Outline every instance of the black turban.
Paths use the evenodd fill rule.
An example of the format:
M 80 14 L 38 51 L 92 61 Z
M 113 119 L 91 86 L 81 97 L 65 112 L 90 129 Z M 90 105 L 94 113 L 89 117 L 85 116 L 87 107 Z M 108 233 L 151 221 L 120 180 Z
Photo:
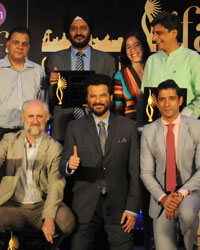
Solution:
M 82 18 L 88 25 L 90 29 L 90 32 L 92 32 L 92 25 L 93 23 L 92 16 L 88 7 L 80 5 L 78 5 L 70 8 L 69 9 L 65 19 L 65 23 L 64 26 L 66 34 L 70 33 L 69 32 L 70 27 L 74 19 L 78 16 Z

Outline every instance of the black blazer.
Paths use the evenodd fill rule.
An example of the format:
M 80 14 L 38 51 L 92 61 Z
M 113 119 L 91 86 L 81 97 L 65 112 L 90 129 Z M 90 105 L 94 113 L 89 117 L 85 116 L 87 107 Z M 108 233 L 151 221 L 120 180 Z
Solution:
M 73 198 L 72 207 L 78 218 L 80 223 L 87 223 L 92 217 L 96 207 L 100 194 L 99 179 L 102 178 L 102 172 L 106 182 L 108 198 L 111 208 L 113 222 L 119 223 L 124 210 L 129 210 L 138 213 L 140 208 L 141 193 L 139 171 L 139 151 L 137 131 L 135 122 L 125 117 L 116 115 L 111 113 L 109 118 L 108 137 L 106 145 L 105 156 L 103 157 L 95 122 L 93 117 L 91 114 L 81 119 L 70 122 L 68 125 L 65 138 L 65 143 L 60 164 L 60 170 L 63 175 L 65 175 L 66 164 L 73 152 L 73 146 L 76 145 L 78 149 L 78 154 L 81 161 L 78 170 L 75 171 L 75 183 L 73 189 Z

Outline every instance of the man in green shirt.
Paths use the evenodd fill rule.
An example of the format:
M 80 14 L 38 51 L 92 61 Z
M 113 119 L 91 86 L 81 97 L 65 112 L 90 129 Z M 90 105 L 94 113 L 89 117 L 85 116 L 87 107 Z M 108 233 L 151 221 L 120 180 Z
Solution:
M 141 124 L 143 112 L 143 103 L 142 105 L 144 87 L 157 87 L 159 83 L 168 79 L 172 79 L 179 84 L 180 88 L 187 88 L 187 106 L 182 110 L 182 114 L 196 118 L 200 117 L 200 55 L 196 52 L 190 49 L 186 48 L 178 42 L 178 37 L 180 33 L 180 21 L 178 16 L 167 11 L 163 11 L 152 21 L 151 25 L 153 28 L 153 40 L 156 44 L 159 52 L 155 53 L 149 57 L 147 61 L 145 66 L 141 89 L 141 93 L 138 104 L 137 111 L 137 119 L 139 127 Z

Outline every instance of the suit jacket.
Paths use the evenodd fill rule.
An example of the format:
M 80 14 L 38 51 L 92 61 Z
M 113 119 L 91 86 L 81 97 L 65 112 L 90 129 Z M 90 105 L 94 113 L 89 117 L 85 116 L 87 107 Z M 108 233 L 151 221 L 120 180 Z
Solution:
M 63 197 L 63 192 L 65 184 L 65 179 L 60 175 L 58 167 L 60 160 L 62 150 L 62 146 L 45 133 L 44 133 L 41 140 L 36 158 L 33 172 L 33 176 L 36 187 L 44 201 L 44 208 L 42 216 L 44 218 L 55 218 L 58 207 L 58 204 L 62 201 Z M 0 167 L 2 167 L 5 159 L 6 163 L 5 174 L 2 179 L 0 183 L 0 205 L 1 205 L 8 201 L 13 195 L 23 167 L 25 159 L 24 147 L 25 141 L 25 135 L 23 130 L 16 133 L 5 134 L 3 138 L 0 142 Z
M 64 140 L 64 137 L 67 123 L 74 118 L 72 115 L 73 110 L 68 108 L 63 108 L 59 106 L 54 107 L 55 103 L 55 97 L 56 99 L 54 87 L 50 84 L 49 91 L 50 107 L 50 111 L 53 115 L 54 118 L 52 136 L 57 140 Z M 107 53 L 97 50 L 96 50 L 91 47 L 91 51 L 90 70 L 94 70 L 97 73 L 108 75 L 112 78 L 116 70 L 116 63 L 114 57 Z M 55 66 L 60 70 L 71 70 L 71 48 L 53 53 L 47 57 L 45 64 L 45 70 L 48 77 L 53 70 Z
M 144 126 L 141 139 L 141 177 L 144 183 L 144 184 L 151 194 L 150 206 L 149 211 L 150 215 L 154 220 L 158 217 L 162 208 L 161 204 L 159 204 L 158 199 L 161 195 L 165 194 L 165 176 L 166 154 L 165 140 L 162 126 L 161 119 L 157 119 L 156 121 L 148 125 Z M 200 189 L 200 122 L 199 120 L 188 117 L 181 115 L 181 122 L 179 130 L 178 142 L 177 151 L 180 169 L 181 179 L 182 177 L 183 184 L 182 188 L 187 189 L 190 193 Z
M 100 74 L 104 74 L 110 76 L 111 78 L 113 77 L 115 72 L 116 72 L 116 63 L 114 57 L 112 56 L 108 53 L 104 52 L 94 49 L 91 46 L 91 55 L 90 66 L 90 70 L 94 70 L 96 73 Z M 54 67 L 56 67 L 60 70 L 71 70 L 71 46 L 70 48 L 57 52 L 53 53 L 47 57 L 47 59 L 45 63 L 45 70 L 48 75 L 52 72 Z
M 129 210 L 138 213 L 140 208 L 141 191 L 140 187 L 139 168 L 139 152 L 137 130 L 135 122 L 127 118 L 110 113 L 107 142 L 106 143 L 105 156 L 103 157 L 96 125 L 93 117 L 91 114 L 81 119 L 70 122 L 67 128 L 65 140 L 64 150 L 61 157 L 60 170 L 62 174 L 66 174 L 66 164 L 73 152 L 73 146 L 76 145 L 78 150 L 78 154 L 80 158 L 80 164 L 78 170 L 75 171 L 75 183 L 73 189 L 73 198 L 72 207 L 78 217 L 79 222 L 86 223 L 92 218 L 100 195 L 100 179 L 104 178 L 106 183 L 108 199 L 111 209 L 112 218 L 114 222 L 119 223 L 124 210 Z

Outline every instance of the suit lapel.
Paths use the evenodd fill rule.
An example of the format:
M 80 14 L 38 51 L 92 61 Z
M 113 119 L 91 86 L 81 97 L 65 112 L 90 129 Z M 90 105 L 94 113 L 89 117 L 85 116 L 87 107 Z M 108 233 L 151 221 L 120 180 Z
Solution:
M 42 139 L 39 146 L 35 162 L 34 167 L 35 171 L 40 169 L 44 167 L 45 165 L 42 163 L 45 161 L 46 157 L 46 153 L 48 149 L 49 145 L 48 144 L 47 134 L 44 132 L 42 136 Z
M 179 164 L 180 162 L 180 167 L 182 166 L 181 159 L 183 159 L 182 155 L 183 153 L 183 148 L 186 142 L 187 136 L 186 136 L 188 133 L 188 127 L 186 122 L 183 116 L 181 116 L 181 121 L 179 129 L 178 142 L 177 150 L 178 154 Z
M 21 167 L 24 166 L 25 157 L 24 156 L 24 152 L 25 136 L 24 131 L 21 131 L 18 138 L 16 140 L 14 146 L 15 157 L 16 163 L 16 170 Z
M 64 55 L 63 56 L 63 61 L 64 69 L 67 70 L 71 70 L 71 49 L 68 49 Z
M 161 158 L 165 159 L 164 160 L 164 164 L 166 161 L 166 152 L 165 141 L 163 129 L 161 119 L 159 119 L 158 121 L 157 119 L 156 125 L 156 129 L 155 129 L 157 134 L 156 139 L 156 143 L 159 149 L 159 153 L 160 151 L 162 155 L 161 154 Z M 165 164 L 164 165 L 165 167 Z
M 94 142 L 95 145 L 100 154 L 102 154 L 102 152 L 99 138 L 95 122 L 93 117 L 92 114 L 89 115 L 85 118 L 88 119 L 87 128 L 88 129 L 88 133 L 87 134 L 91 137 L 90 140 Z
M 94 49 L 91 48 L 91 55 L 90 68 L 91 70 L 95 70 L 97 68 L 98 58 L 96 58 L 97 56 L 94 50 Z
M 116 121 L 116 116 L 114 115 L 110 112 L 109 122 L 108 127 L 108 138 L 106 143 L 105 154 L 105 156 L 108 152 L 111 146 L 113 140 L 116 134 L 116 132 L 118 124 Z

